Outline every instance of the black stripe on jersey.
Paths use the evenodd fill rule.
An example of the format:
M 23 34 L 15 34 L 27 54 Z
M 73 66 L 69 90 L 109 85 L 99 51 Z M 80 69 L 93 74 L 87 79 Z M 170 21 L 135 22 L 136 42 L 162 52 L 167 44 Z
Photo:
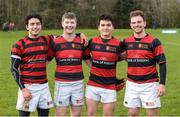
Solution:
M 99 76 L 92 74 L 90 76 L 90 80 L 94 81 L 95 82 L 100 84 L 104 84 L 109 85 L 117 83 L 116 82 L 116 77 L 105 77 Z
M 22 57 L 33 56 L 34 55 L 43 54 L 47 54 L 49 52 L 46 50 L 39 50 L 41 51 L 36 51 L 30 52 L 23 54 L 22 53 Z
M 161 55 L 155 56 L 155 58 L 157 62 L 158 63 L 162 61 L 166 61 L 165 55 L 163 54 L 159 54 Z
M 83 72 L 67 73 L 61 72 L 56 72 L 55 75 L 56 78 L 60 78 L 68 80 L 80 80 L 84 78 Z
M 20 71 L 30 71 L 35 72 L 42 71 L 46 71 L 46 67 L 41 67 L 37 68 L 21 68 Z
M 22 78 L 34 80 L 41 80 L 46 78 L 48 76 L 44 75 L 38 76 L 33 76 L 21 75 Z
M 127 42 L 126 45 L 126 49 L 129 50 L 143 50 L 152 51 L 152 45 L 149 43 L 135 42 Z
M 36 42 L 34 43 L 26 44 L 24 47 L 24 49 L 32 47 L 36 47 L 43 46 L 47 46 L 46 42 Z
M 58 65 L 81 65 L 81 59 L 75 58 L 66 58 L 64 59 L 56 59 L 57 66 Z
M 119 47 L 120 48 L 119 46 L 115 46 L 106 44 L 102 45 L 104 44 L 100 44 L 92 43 L 91 46 L 91 51 L 95 51 L 104 52 L 115 53 L 119 53 L 119 49 L 120 51 Z
M 71 42 L 67 42 L 65 43 L 59 43 L 55 45 L 55 49 L 56 51 L 61 50 L 62 51 L 63 50 L 67 50 L 71 49 L 76 50 L 83 50 L 84 46 L 80 43 Z
M 112 62 L 99 60 L 94 60 L 93 58 L 92 62 L 92 66 L 99 68 L 109 69 L 113 69 L 116 68 L 116 62 Z
M 153 74 L 143 75 L 139 76 L 135 75 L 132 75 L 128 74 L 128 78 L 129 78 L 135 81 L 144 81 L 149 80 L 154 78 L 158 78 L 158 73 L 157 72 Z
M 139 59 L 133 58 L 135 59 L 131 58 L 133 59 L 127 59 L 128 63 L 128 66 L 131 67 L 146 67 L 156 65 L 156 60 L 154 59 L 149 59 L 137 58 Z

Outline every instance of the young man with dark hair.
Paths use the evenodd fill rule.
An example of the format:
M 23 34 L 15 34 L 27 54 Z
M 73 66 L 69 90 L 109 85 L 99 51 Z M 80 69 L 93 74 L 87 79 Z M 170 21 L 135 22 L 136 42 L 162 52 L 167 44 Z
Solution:
M 16 107 L 19 111 L 19 116 L 30 116 L 30 112 L 36 111 L 37 109 L 38 113 L 38 116 L 48 116 L 49 114 L 49 108 L 53 107 L 53 103 L 51 97 L 51 95 L 49 89 L 47 76 L 46 71 L 46 63 L 52 59 L 52 53 L 50 47 L 50 43 L 53 39 L 53 36 L 40 36 L 40 32 L 42 28 L 42 19 L 40 15 L 38 14 L 31 14 L 26 17 L 25 21 L 26 27 L 27 32 L 28 30 L 28 35 L 22 39 L 21 39 L 14 44 L 11 51 L 11 71 L 14 78 L 19 86 L 19 89 L 17 103 L 17 107 Z
M 140 106 L 144 107 L 146 110 L 146 115 L 149 116 L 158 116 L 158 109 L 161 105 L 160 104 L 160 96 L 163 96 L 165 92 L 166 70 L 166 60 L 163 48 L 161 43 L 160 40 L 149 34 L 145 33 L 146 21 L 145 14 L 141 11 L 139 10 L 135 10 L 137 11 L 132 11 L 130 14 L 130 25 L 133 32 L 133 35 L 125 39 L 123 42 L 127 55 L 127 59 L 128 65 L 127 73 L 126 91 L 124 100 L 124 104 L 128 109 L 128 116 L 139 116 Z M 159 64 L 160 72 L 160 81 L 159 81 L 157 69 L 156 68 L 157 64 Z
M 77 21 L 76 16 L 73 12 L 66 12 L 62 17 L 62 19 L 61 23 L 63 28 L 63 34 L 55 39 L 52 44 L 52 46 L 57 66 L 56 68 L 55 79 L 55 90 L 54 99 L 55 105 L 56 111 L 55 109 L 56 116 L 66 116 L 66 112 L 69 105 L 71 108 L 71 116 L 80 116 L 81 114 L 82 105 L 84 104 L 84 85 L 83 78 L 84 78 L 82 66 L 83 53 L 85 40 L 84 40 L 82 44 L 82 40 L 79 35 L 76 34 L 75 31 L 77 25 Z
M 115 110 L 116 96 L 116 85 L 115 85 L 117 81 L 116 76 L 116 65 L 119 59 L 119 56 L 121 52 L 121 44 L 119 40 L 112 36 L 112 33 L 114 29 L 113 21 L 111 17 L 111 16 L 104 14 L 99 17 L 98 25 L 98 29 L 100 33 L 100 35 L 90 39 L 88 46 L 85 52 L 85 56 L 86 54 L 88 59 L 89 57 L 87 56 L 91 55 L 91 60 L 90 75 L 88 83 L 87 81 L 86 92 L 86 100 L 87 112 L 87 116 L 96 116 L 97 108 L 98 110 L 98 105 L 99 101 L 102 103 L 103 107 L 103 116 L 113 116 L 114 108 Z

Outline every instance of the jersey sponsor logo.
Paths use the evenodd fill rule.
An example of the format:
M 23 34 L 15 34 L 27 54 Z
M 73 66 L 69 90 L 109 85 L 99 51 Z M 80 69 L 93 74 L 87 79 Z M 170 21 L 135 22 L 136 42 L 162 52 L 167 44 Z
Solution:
M 80 61 L 80 59 L 74 58 L 69 58 L 65 59 L 59 59 L 58 63 L 59 62 L 64 62 L 75 61 L 75 62 Z
M 45 58 L 41 58 L 39 59 L 32 59 L 28 60 L 28 63 L 32 63 L 30 64 L 35 63 L 42 63 L 46 62 L 46 59 Z
M 141 62 L 141 63 L 145 62 L 149 62 L 151 60 L 147 59 L 127 59 L 128 62 Z
M 92 60 L 93 63 L 104 65 L 115 65 L 115 62 L 111 62 L 99 60 Z

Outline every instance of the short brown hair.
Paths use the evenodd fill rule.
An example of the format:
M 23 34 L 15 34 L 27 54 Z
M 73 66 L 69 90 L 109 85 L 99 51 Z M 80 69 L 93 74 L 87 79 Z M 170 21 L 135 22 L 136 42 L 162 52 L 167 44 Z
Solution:
M 77 22 L 76 14 L 72 12 L 68 12 L 64 13 L 62 17 L 62 21 L 64 21 L 64 19 L 75 19 Z
M 130 14 L 130 19 L 135 16 L 141 16 L 142 17 L 144 21 L 146 21 L 146 17 L 144 12 L 140 10 L 134 10 L 136 11 L 131 11 Z

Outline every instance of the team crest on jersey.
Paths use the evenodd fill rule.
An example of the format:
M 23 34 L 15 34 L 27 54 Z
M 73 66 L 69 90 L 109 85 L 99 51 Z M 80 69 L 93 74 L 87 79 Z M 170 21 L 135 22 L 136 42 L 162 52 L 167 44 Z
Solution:
M 133 46 L 133 44 L 131 42 L 129 45 L 128 43 L 128 48 L 132 48 Z
M 61 44 L 61 48 L 66 48 L 66 44 Z
M 72 48 L 80 49 L 81 47 L 81 45 L 76 44 L 72 43 Z
M 95 45 L 95 49 L 100 49 L 102 47 L 99 45 Z
M 148 49 L 148 45 L 146 44 L 139 44 L 138 47 L 141 48 Z
M 111 46 L 106 46 L 106 50 L 109 51 L 116 52 L 116 48 Z

